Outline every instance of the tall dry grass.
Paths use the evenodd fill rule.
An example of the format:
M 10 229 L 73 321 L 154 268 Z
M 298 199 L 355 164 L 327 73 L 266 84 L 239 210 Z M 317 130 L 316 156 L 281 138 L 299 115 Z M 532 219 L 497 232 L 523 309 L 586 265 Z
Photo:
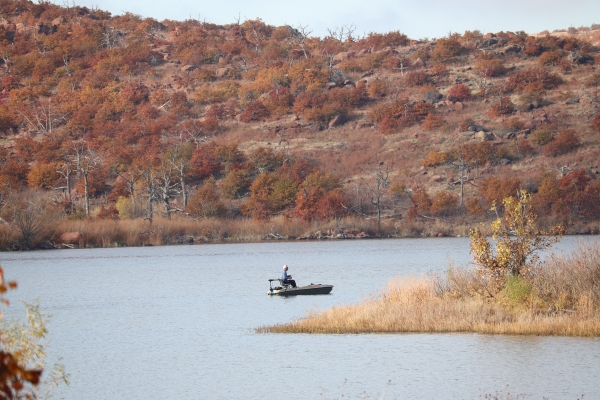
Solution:
M 83 236 L 79 245 L 83 247 L 106 247 L 159 245 L 192 243 L 257 241 L 278 239 L 289 240 L 308 236 L 312 233 L 319 231 L 326 233 L 342 228 L 364 232 L 374 237 L 431 236 L 422 222 L 410 221 L 383 220 L 379 225 L 376 219 L 368 219 L 349 217 L 327 221 L 316 221 L 308 222 L 293 218 L 278 216 L 266 221 L 260 221 L 249 219 L 193 219 L 175 216 L 173 219 L 155 218 L 151 224 L 148 220 L 138 219 L 111 220 L 105 219 L 59 220 L 52 224 L 36 239 L 30 248 L 47 248 L 58 241 L 61 235 L 66 232 L 79 232 Z M 0 225 L 0 249 L 10 250 L 22 249 L 18 245 L 20 240 L 18 232 L 7 225 Z M 445 235 L 453 235 L 454 231 L 449 228 L 450 224 L 435 223 L 430 228 L 437 232 L 441 232 Z
M 340 220 L 306 222 L 298 219 L 277 216 L 267 221 L 258 221 L 250 219 L 203 219 L 175 218 L 171 219 L 155 218 L 152 223 L 143 219 L 125 220 L 103 220 L 99 219 L 77 220 L 62 220 L 53 225 L 52 229 L 44 235 L 44 240 L 57 241 L 63 232 L 79 232 L 82 236 L 81 245 L 85 247 L 101 247 L 134 246 L 213 242 L 236 242 L 270 240 L 276 239 L 291 240 L 308 235 L 317 231 L 327 232 L 340 227 L 365 232 L 371 235 L 393 236 L 396 231 L 394 224 L 389 224 L 378 227 L 376 220 L 367 220 L 349 217 Z M 15 236 L 7 236 L 5 241 L 15 240 Z M 0 242 L 4 237 L 0 229 Z
M 295 333 L 371 333 L 424 332 L 467 332 L 489 334 L 549 335 L 572 336 L 600 336 L 600 246 L 596 245 L 582 246 L 569 257 L 553 257 L 527 278 L 514 278 L 501 290 L 495 290 L 494 283 L 482 278 L 476 271 L 453 268 L 443 277 L 400 278 L 390 281 L 388 288 L 378 296 L 355 305 L 345 305 L 322 311 L 313 311 L 305 318 L 290 323 L 258 328 L 258 332 Z
M 183 218 L 166 219 L 162 218 L 155 218 L 152 223 L 146 220 L 139 219 L 131 220 L 89 220 L 73 221 L 65 220 L 57 223 L 51 238 L 55 240 L 64 232 L 80 232 L 82 236 L 83 247 L 92 247 L 136 246 L 208 242 L 237 241 L 257 241 L 272 233 L 282 238 L 296 237 L 306 230 L 306 225 L 300 221 L 275 218 L 269 221 L 256 221 L 244 219 L 203 219 L 195 220 Z

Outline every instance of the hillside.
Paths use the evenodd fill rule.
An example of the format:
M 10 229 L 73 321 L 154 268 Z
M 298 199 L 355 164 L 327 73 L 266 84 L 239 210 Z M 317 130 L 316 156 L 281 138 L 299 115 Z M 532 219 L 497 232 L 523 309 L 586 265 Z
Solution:
M 0 191 L 2 198 L 3 246 L 30 246 L 61 234 L 45 225 L 28 238 L 21 228 L 11 230 L 28 211 L 53 221 L 144 220 L 150 224 L 154 219 L 245 221 L 249 218 L 267 228 L 271 219 L 297 225 L 302 233 L 284 237 L 306 236 L 322 225 L 343 237 L 354 237 L 361 229 L 371 229 L 364 235 L 464 235 L 470 226 L 491 216 L 490 205 L 523 189 L 536 193 L 535 205 L 544 225 L 562 223 L 570 233 L 592 233 L 600 231 L 599 135 L 600 25 L 550 33 L 500 32 L 483 35 L 477 31 L 424 41 L 411 40 L 399 31 L 355 37 L 353 25 L 337 28 L 324 38 L 313 37 L 307 27 L 271 26 L 258 19 L 218 25 L 196 20 L 162 22 L 132 14 L 113 16 L 103 10 L 6 0 L 0 1 L 0 145 Z

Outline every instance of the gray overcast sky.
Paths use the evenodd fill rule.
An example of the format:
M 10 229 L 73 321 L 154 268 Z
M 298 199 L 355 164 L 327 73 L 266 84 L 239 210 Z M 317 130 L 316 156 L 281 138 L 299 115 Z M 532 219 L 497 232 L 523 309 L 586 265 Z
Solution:
M 222 0 L 201 2 L 189 0 L 170 0 L 166 1 L 146 0 L 77 0 L 76 5 L 97 6 L 116 15 L 126 11 L 161 20 L 165 19 L 184 20 L 190 17 L 204 19 L 208 22 L 223 24 L 234 22 L 234 18 L 240 12 L 242 19 L 259 17 L 270 25 L 308 25 L 315 35 L 323 36 L 328 28 L 355 23 L 357 34 L 400 30 L 415 39 L 426 37 L 441 37 L 453 32 L 478 29 L 483 32 L 511 31 L 522 30 L 531 33 L 562 28 L 585 26 L 600 22 L 600 0 L 504 0 L 500 1 L 478 0 L 372 0 L 368 1 L 350 0 L 305 0 L 301 1 L 269 0 Z

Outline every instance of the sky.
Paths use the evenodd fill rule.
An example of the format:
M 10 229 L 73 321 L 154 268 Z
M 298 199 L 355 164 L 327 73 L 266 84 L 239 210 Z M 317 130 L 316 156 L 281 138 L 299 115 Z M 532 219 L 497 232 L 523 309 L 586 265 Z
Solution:
M 545 30 L 565 29 L 569 27 L 589 26 L 594 23 L 600 23 L 600 0 L 504 0 L 500 1 L 480 0 L 343 0 L 216 0 L 209 1 L 179 0 L 158 1 L 154 0 L 76 0 L 75 4 L 81 6 L 96 6 L 115 15 L 130 12 L 161 21 L 165 19 L 180 20 L 192 18 L 218 24 L 234 23 L 238 15 L 242 20 L 260 18 L 269 25 L 308 26 L 314 36 L 325 36 L 328 29 L 352 24 L 356 27 L 355 36 L 361 36 L 370 32 L 382 33 L 399 30 L 414 39 L 443 37 L 452 32 L 462 33 L 466 30 L 479 30 L 483 32 L 514 31 L 522 30 L 528 33 L 536 33 Z

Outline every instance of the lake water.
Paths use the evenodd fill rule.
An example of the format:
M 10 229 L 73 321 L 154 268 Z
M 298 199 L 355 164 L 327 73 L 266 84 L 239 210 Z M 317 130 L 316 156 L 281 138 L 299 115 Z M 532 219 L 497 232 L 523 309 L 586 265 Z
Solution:
M 54 399 L 261 399 L 274 396 L 295 399 L 381 398 L 390 399 L 478 399 L 488 394 L 521 395 L 525 398 L 575 399 L 585 394 L 585 399 L 600 399 L 600 339 L 500 336 L 465 334 L 302 335 L 257 334 L 255 327 L 289 321 L 304 316 L 307 310 L 355 302 L 378 292 L 392 277 L 446 270 L 449 257 L 459 264 L 469 263 L 469 243 L 467 238 L 418 239 L 198 245 L 188 246 L 44 251 L 0 254 L 7 278 L 17 280 L 20 288 L 9 295 L 12 304 L 7 314 L 24 314 L 17 300 L 31 301 L 39 297 L 43 307 L 52 315 L 49 325 L 48 359 L 51 364 L 60 356 L 70 375 L 71 384 L 54 390 Z M 268 278 L 277 278 L 284 263 L 299 284 L 326 283 L 335 285 L 331 295 L 284 298 L 267 296 Z M 556 249 L 563 252 L 574 247 L 577 239 L 566 236 Z

